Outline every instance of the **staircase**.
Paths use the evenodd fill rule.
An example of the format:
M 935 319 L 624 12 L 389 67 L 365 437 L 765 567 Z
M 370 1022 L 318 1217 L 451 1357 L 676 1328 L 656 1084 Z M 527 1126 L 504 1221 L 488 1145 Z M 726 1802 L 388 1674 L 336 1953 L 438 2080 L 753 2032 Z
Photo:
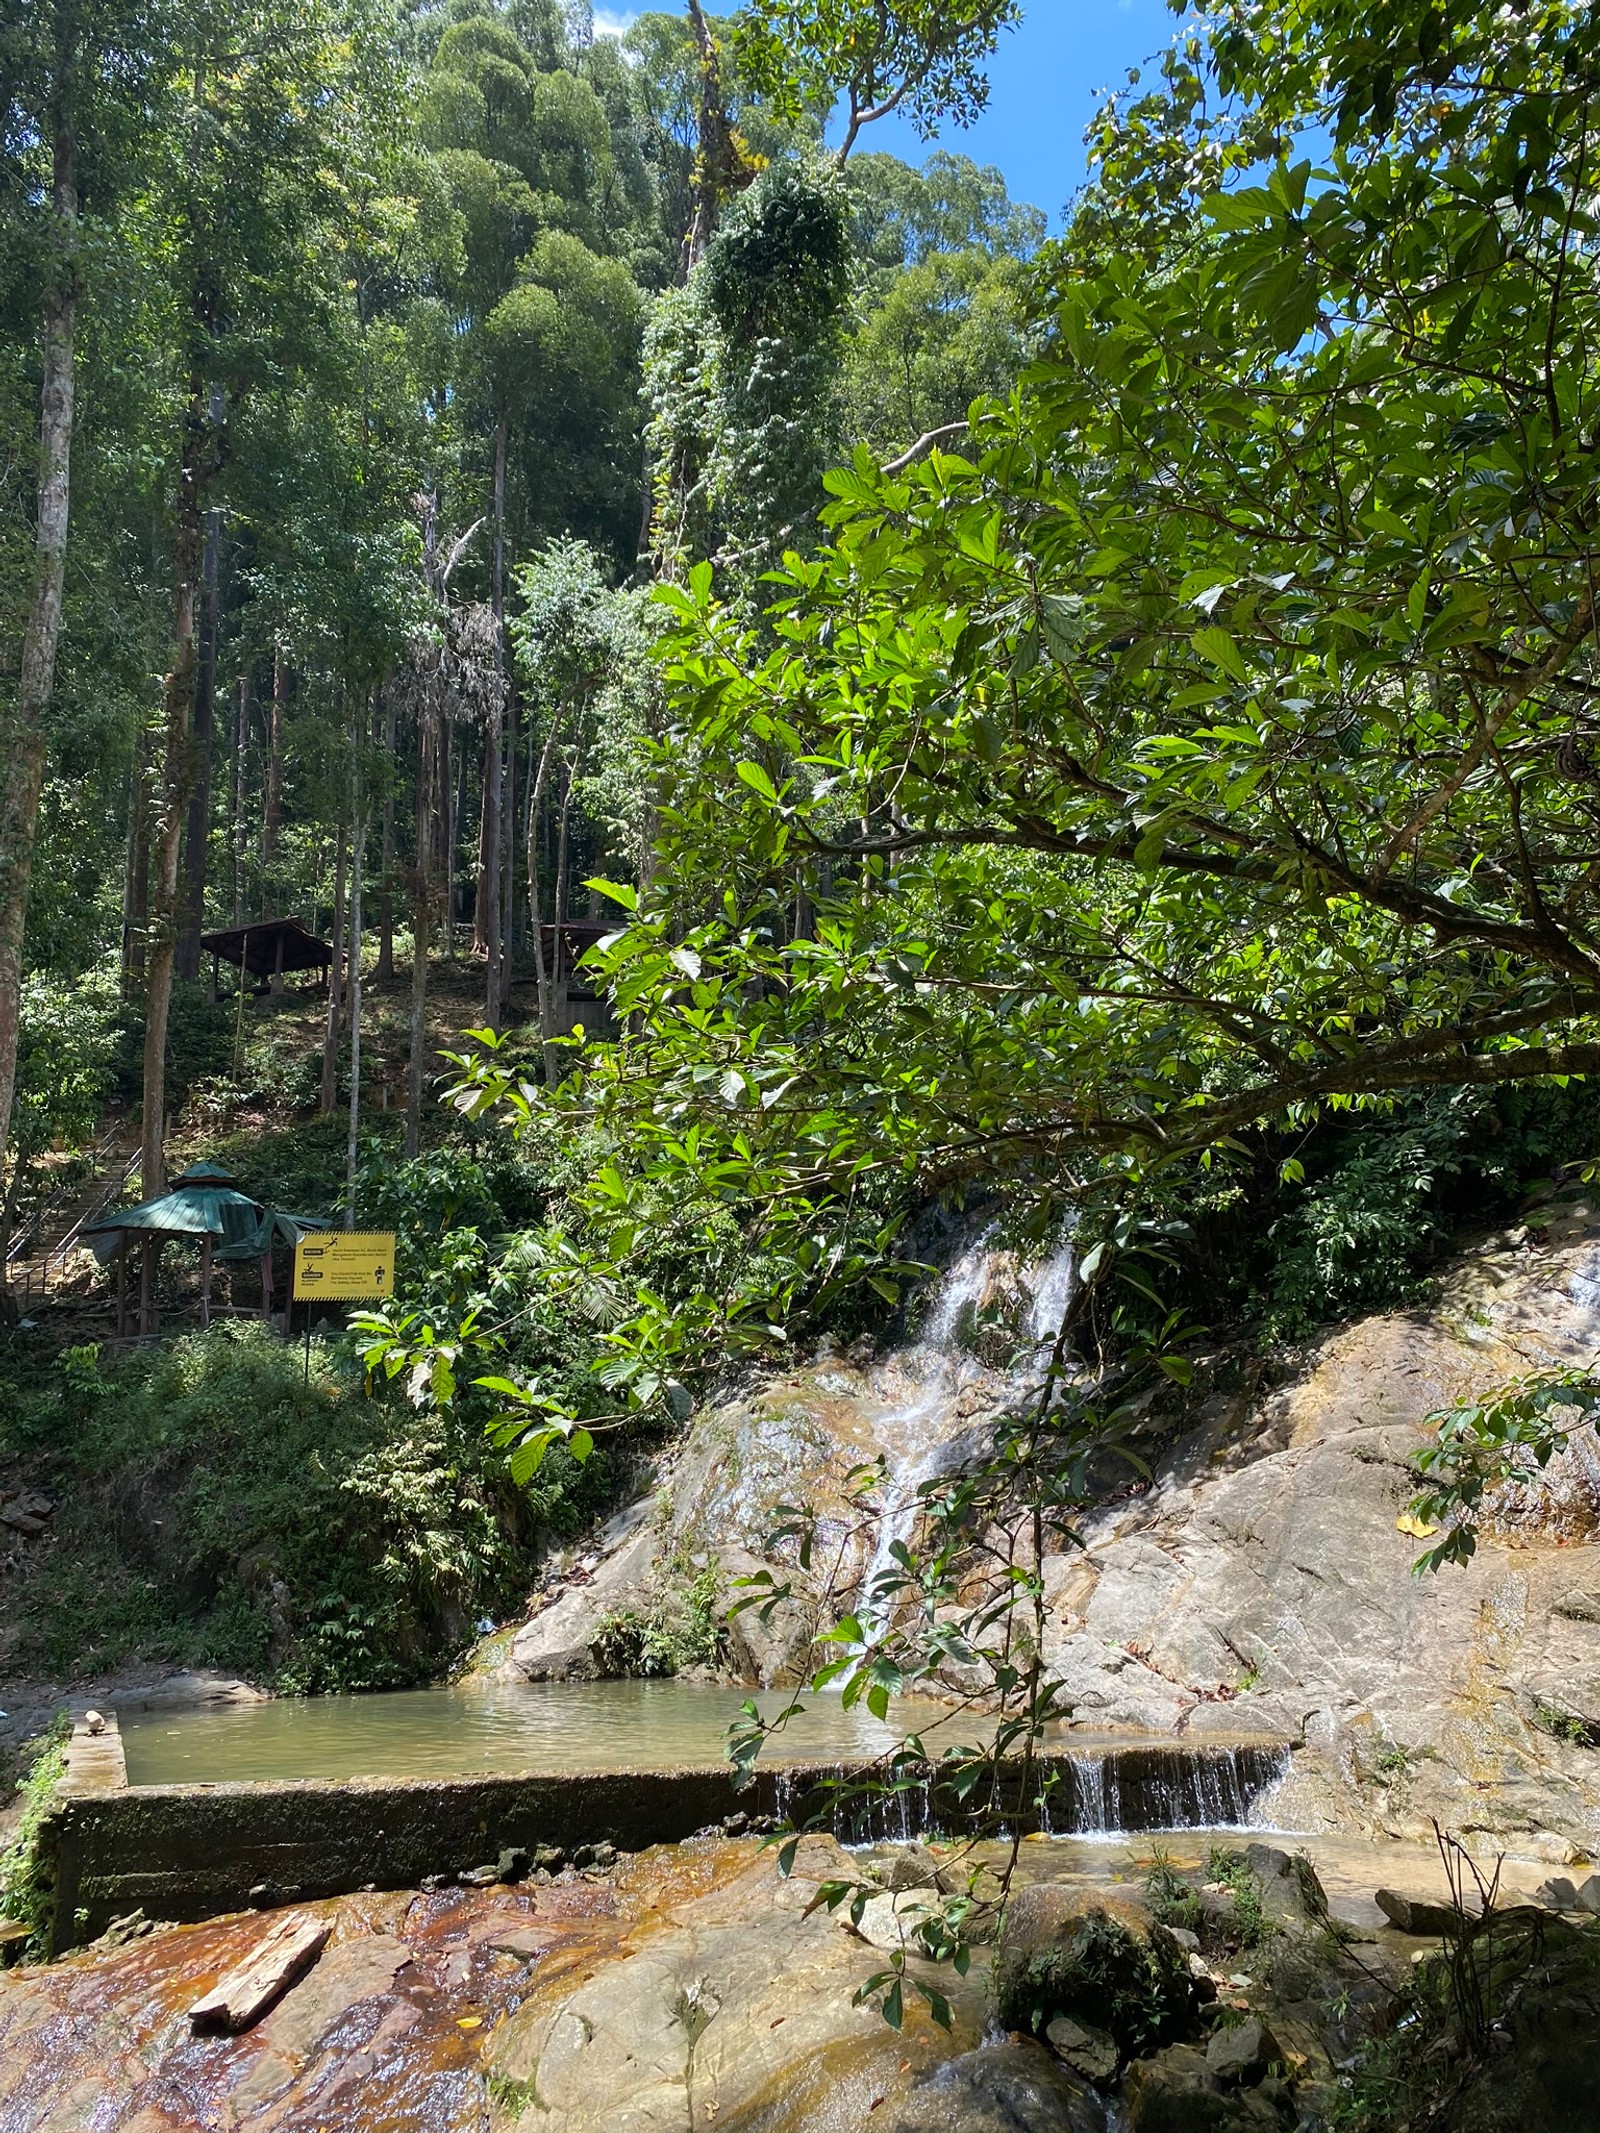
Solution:
M 118 1203 L 140 1169 L 140 1153 L 124 1145 L 130 1127 L 120 1117 L 106 1132 L 92 1152 L 91 1175 L 50 1195 L 32 1214 L 12 1239 L 6 1258 L 5 1278 L 14 1308 L 24 1317 L 49 1303 L 52 1287 L 59 1287 L 69 1258 L 82 1242 L 84 1231 L 108 1208 Z

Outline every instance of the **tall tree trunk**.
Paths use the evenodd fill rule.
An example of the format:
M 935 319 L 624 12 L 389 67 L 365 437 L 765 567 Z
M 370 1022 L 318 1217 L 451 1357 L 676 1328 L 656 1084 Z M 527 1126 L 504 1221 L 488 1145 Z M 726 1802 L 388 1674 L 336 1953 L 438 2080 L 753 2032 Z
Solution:
M 193 777 L 192 717 L 195 685 L 197 584 L 200 558 L 200 455 L 206 431 L 206 401 L 203 381 L 198 374 L 192 376 L 183 429 L 174 535 L 174 657 L 163 688 L 164 754 L 160 803 L 153 829 L 143 1069 L 141 1188 L 146 1199 L 166 1190 L 164 1150 L 166 1045 L 175 964 L 181 839 Z
M 554 1010 L 551 965 L 544 946 L 538 846 L 542 827 L 543 797 L 560 730 L 560 718 L 553 713 L 550 728 L 541 750 L 538 767 L 529 798 L 527 871 L 531 937 L 533 946 L 543 1069 L 547 1086 L 554 1086 L 557 1079 L 557 1057 L 552 1041 L 554 1034 Z
M 218 626 L 218 580 L 222 513 L 215 509 L 207 512 L 198 619 L 194 713 L 194 777 L 186 827 L 184 865 L 184 894 L 176 962 L 177 975 L 188 982 L 199 978 L 208 861 L 215 730 L 215 692 Z M 212 411 L 213 424 L 219 422 L 221 411 L 214 396 Z
M 150 734 L 142 718 L 136 730 L 134 759 L 130 771 L 124 889 L 123 946 L 120 992 L 124 1004 L 131 1004 L 142 984 L 145 964 L 145 932 L 148 910 L 150 787 Z
M 492 559 L 492 602 L 495 621 L 495 663 L 497 684 L 486 730 L 481 891 L 485 907 L 483 925 L 486 959 L 486 1021 L 495 1028 L 501 1020 L 503 987 L 502 958 L 501 854 L 504 732 L 504 541 L 506 453 L 506 423 L 503 409 L 498 412 L 495 443 L 494 528 Z
M 515 688 L 507 688 L 507 727 L 501 821 L 502 878 L 500 900 L 502 931 L 500 982 L 496 1027 L 509 1017 L 516 946 L 515 854 L 517 731 Z
M 253 703 L 254 675 L 247 665 L 239 680 L 231 753 L 229 794 L 232 873 L 231 923 L 236 928 L 242 925 L 244 916 L 245 796 L 246 772 Z
M 261 849 L 263 877 L 261 917 L 273 915 L 268 907 L 273 900 L 274 888 L 271 877 L 277 860 L 282 818 L 284 730 L 289 692 L 289 667 L 284 649 L 280 645 L 274 655 L 272 699 L 269 713 L 263 783 L 263 803 Z
M 698 71 L 696 186 L 694 220 L 685 242 L 686 266 L 690 271 L 701 261 L 717 226 L 723 199 L 754 176 L 754 168 L 745 162 L 730 116 L 722 74 L 721 53 L 700 0 L 686 0 Z
M 319 1107 L 323 1114 L 330 1114 L 335 1107 L 338 1057 L 342 1028 L 342 969 L 347 832 L 345 823 L 341 820 L 338 830 L 332 932 L 333 959 L 328 968 L 328 999 Z
M 75 51 L 68 10 L 61 9 L 56 53 L 51 234 L 55 251 L 43 312 L 40 450 L 33 593 L 23 641 L 20 683 L 0 770 L 5 785 L 0 801 L 0 1158 L 7 1144 L 16 1081 L 25 926 L 46 750 L 45 722 L 52 697 L 63 599 L 75 393 L 75 334 L 77 299 L 77 226 L 76 146 L 71 113 Z
M 488 899 L 486 876 L 486 857 L 489 832 L 488 809 L 488 792 L 490 777 L 490 751 L 486 738 L 481 767 L 479 821 L 474 876 L 472 953 L 476 956 L 487 956 L 488 943 L 487 936 Z
M 356 1192 L 361 1080 L 361 1035 L 362 871 L 366 824 L 365 800 L 358 789 L 353 843 L 350 921 L 349 1004 L 351 1048 L 346 1159 L 346 1225 L 353 1230 L 356 1222 Z
M 386 774 L 382 812 L 381 880 L 379 904 L 379 948 L 375 976 L 378 983 L 392 982 L 394 975 L 393 940 L 393 882 L 395 859 L 395 824 L 394 777 L 397 736 L 396 688 L 390 683 L 384 687 L 384 714 L 382 739 Z
M 556 931 L 553 967 L 556 977 L 554 1009 L 557 1017 L 565 1022 L 570 984 L 570 959 L 564 957 L 562 927 L 567 915 L 569 826 L 573 794 L 580 761 L 580 749 L 576 746 L 569 762 L 559 817 L 555 866 L 554 909 Z
M 443 927 L 442 954 L 446 962 L 453 961 L 458 847 L 458 803 L 454 722 L 446 711 L 442 721 L 442 739 L 440 788 L 442 825 L 440 881 L 443 903 Z
M 420 716 L 419 757 L 416 828 L 416 861 L 413 884 L 413 960 L 411 994 L 406 1155 L 413 1158 L 419 1152 L 425 1059 L 429 935 L 432 893 L 431 862 L 434 833 L 433 808 L 438 748 L 436 716 L 425 703 Z

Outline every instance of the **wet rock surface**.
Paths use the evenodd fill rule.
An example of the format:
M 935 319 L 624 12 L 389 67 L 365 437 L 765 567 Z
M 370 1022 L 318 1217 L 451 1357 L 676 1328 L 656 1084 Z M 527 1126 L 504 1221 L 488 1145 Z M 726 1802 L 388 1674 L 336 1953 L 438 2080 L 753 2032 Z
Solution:
M 1148 1849 L 1032 1839 L 1020 1848 L 1017 1941 L 1036 1953 L 1061 1946 L 1096 1912 L 1215 1978 L 1212 2000 L 1196 1992 L 1182 2035 L 1105 2052 L 1109 2033 L 1086 2006 L 1049 2008 L 1039 2030 L 997 2028 L 992 1951 L 981 1947 L 965 1980 L 909 1960 L 905 2026 L 897 2033 L 853 1995 L 885 1958 L 842 1914 L 806 1913 L 820 1877 L 868 1870 L 886 1881 L 925 1861 L 944 1876 L 950 1856 L 933 1844 L 844 1855 L 829 1838 L 804 1841 L 789 1880 L 755 1840 L 705 1840 L 513 1887 L 367 1895 L 302 1907 L 332 1926 L 321 1958 L 251 2029 L 240 2035 L 192 2035 L 186 2008 L 257 1945 L 274 1914 L 244 1914 L 94 1948 L 53 1966 L 0 1975 L 0 2129 L 14 2133 L 214 2133 L 257 2127 L 276 2133 L 625 2133 L 631 2128 L 752 2133 L 1034 2133 L 1097 2133 L 1120 2092 L 1130 2126 L 1287 2124 L 1387 2008 L 1387 1985 L 1365 2009 L 1308 1916 L 1246 1951 L 1203 1928 L 1194 1958 L 1155 1920 L 1146 1884 L 1155 1859 Z M 1367 1847 L 1318 1849 L 1334 1913 L 1377 1922 L 1375 1856 Z M 1383 1878 L 1423 1901 L 1438 1894 L 1438 1872 L 1425 1853 L 1387 1848 Z M 1404 1980 L 1412 1944 L 1380 1925 L 1360 1949 L 1363 1972 Z M 1194 1843 L 1165 1862 L 1185 1887 L 1199 1887 L 1215 1862 Z M 949 1993 L 952 2028 L 939 2028 L 914 1988 L 920 1975 Z M 1321 1967 L 1293 2005 L 1283 1991 L 1305 1987 L 1283 1954 L 1304 1944 Z M 1346 2028 L 1330 2027 L 1329 1989 L 1336 1986 Z M 928 1893 L 884 1888 L 890 1906 Z

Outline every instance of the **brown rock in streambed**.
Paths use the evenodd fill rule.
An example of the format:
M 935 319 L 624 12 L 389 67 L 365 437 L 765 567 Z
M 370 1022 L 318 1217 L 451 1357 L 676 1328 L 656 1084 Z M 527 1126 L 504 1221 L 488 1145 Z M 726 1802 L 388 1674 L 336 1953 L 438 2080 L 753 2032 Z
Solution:
M 1418 1936 L 1443 1937 L 1460 1930 L 1465 1914 L 1451 1906 L 1410 1898 L 1394 1890 L 1379 1887 L 1374 1894 L 1374 1900 L 1392 1925 L 1400 1932 Z

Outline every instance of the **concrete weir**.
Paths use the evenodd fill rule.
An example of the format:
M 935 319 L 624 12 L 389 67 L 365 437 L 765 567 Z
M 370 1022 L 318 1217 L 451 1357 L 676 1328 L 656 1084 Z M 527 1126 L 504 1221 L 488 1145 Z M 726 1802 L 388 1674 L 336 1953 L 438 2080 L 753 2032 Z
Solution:
M 626 1851 L 684 1839 L 733 1815 L 807 1817 L 829 1809 L 828 1783 L 865 1774 L 867 1766 L 774 1765 L 739 1791 L 725 1762 L 639 1771 L 131 1786 L 114 1717 L 94 1733 L 76 1724 L 54 1805 L 39 1834 L 54 1867 L 53 1954 L 95 1938 L 113 1918 L 140 1909 L 149 1919 L 193 1921 L 231 1911 L 376 1888 L 403 1888 L 494 1860 L 505 1848 L 555 1845 L 566 1851 L 605 1839 Z M 1287 1750 L 1278 1742 L 1146 1742 L 1051 1752 L 1042 1759 L 1052 1783 L 1045 1814 L 1026 1818 L 1057 1833 L 1239 1825 L 1287 1767 Z M 930 1794 L 829 1817 L 845 1838 L 910 1836 L 940 1824 L 938 1788 Z

